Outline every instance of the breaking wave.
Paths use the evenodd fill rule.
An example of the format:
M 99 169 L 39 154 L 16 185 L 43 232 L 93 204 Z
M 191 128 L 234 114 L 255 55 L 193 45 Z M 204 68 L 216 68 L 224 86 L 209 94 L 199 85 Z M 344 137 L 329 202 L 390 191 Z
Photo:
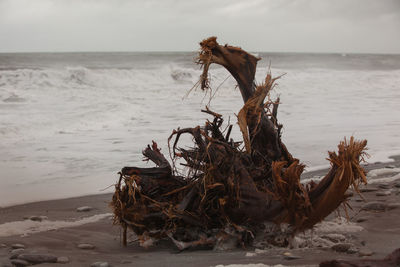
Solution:
M 42 88 L 62 88 L 66 89 L 71 88 L 114 88 L 136 86 L 161 83 L 185 82 L 192 83 L 198 79 L 200 72 L 193 69 L 186 69 L 171 65 L 161 67 L 157 69 L 91 69 L 83 67 L 69 67 L 61 69 L 26 69 L 4 70 L 0 70 L 0 91 L 2 94 L 2 100 L 6 102 L 19 102 L 11 92 L 9 95 L 4 94 L 5 89 L 10 91 L 13 89 L 26 90 Z

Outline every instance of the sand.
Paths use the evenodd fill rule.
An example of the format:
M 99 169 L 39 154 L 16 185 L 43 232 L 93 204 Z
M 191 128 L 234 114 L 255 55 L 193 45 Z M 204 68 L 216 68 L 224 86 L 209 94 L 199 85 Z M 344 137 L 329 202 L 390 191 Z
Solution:
M 364 201 L 355 193 L 349 202 L 353 209 L 349 211 L 350 221 L 338 224 L 334 213 L 312 233 L 300 234 L 294 246 L 306 246 L 301 248 L 270 248 L 254 247 L 222 251 L 203 250 L 178 252 L 168 241 L 162 242 L 156 246 L 148 249 L 140 247 L 137 242 L 131 242 L 128 247 L 121 246 L 120 227 L 112 225 L 111 210 L 108 206 L 112 194 L 106 194 L 32 203 L 4 208 L 0 208 L 0 266 L 11 266 L 10 258 L 13 254 L 24 253 L 49 254 L 59 257 L 68 257 L 68 263 L 46 263 L 39 266 L 89 266 L 95 262 L 108 262 L 110 266 L 211 266 L 237 264 L 265 264 L 259 266 L 276 265 L 281 264 L 285 266 L 317 266 L 320 261 L 332 259 L 359 259 L 361 254 L 373 254 L 363 258 L 381 258 L 400 246 L 400 188 L 396 186 L 400 179 L 386 179 L 366 186 L 363 193 Z M 371 179 L 391 178 L 396 175 L 400 178 L 400 156 L 393 158 L 395 162 L 370 164 L 365 167 L 369 170 L 373 170 Z M 336 252 L 325 243 L 325 247 L 318 247 L 322 241 L 327 242 L 322 236 L 327 233 L 345 236 L 346 240 L 338 242 L 351 245 L 347 252 Z M 372 211 L 360 210 L 364 205 L 371 202 L 383 203 L 384 211 Z M 327 170 L 306 173 L 305 178 L 322 176 Z M 22 244 L 26 249 L 12 252 L 12 244 Z M 77 248 L 81 244 L 90 244 L 95 247 L 91 249 Z M 81 212 L 76 210 L 83 206 L 90 206 L 92 210 Z M 289 260 L 288 255 L 299 258 Z M 41 221 L 25 219 L 35 215 L 32 219 Z M 390 191 L 390 195 L 384 195 L 386 191 Z M 341 215 L 345 216 L 342 209 Z

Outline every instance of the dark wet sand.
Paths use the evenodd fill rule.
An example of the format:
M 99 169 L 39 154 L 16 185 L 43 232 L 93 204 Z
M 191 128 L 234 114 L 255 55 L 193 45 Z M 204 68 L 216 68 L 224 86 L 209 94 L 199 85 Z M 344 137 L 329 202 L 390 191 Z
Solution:
M 180 253 L 167 242 L 149 249 L 140 248 L 137 243 L 133 243 L 126 247 L 122 247 L 120 237 L 120 227 L 112 225 L 111 217 L 97 222 L 75 227 L 65 228 L 23 236 L 16 236 L 0 237 L 0 243 L 7 246 L 0 249 L 0 266 L 11 266 L 9 258 L 12 244 L 19 243 L 26 246 L 26 252 L 47 253 L 57 256 L 65 256 L 69 257 L 70 262 L 66 264 L 52 263 L 38 266 L 90 266 L 92 262 L 101 261 L 108 262 L 112 266 L 214 266 L 220 264 L 242 264 L 255 263 L 293 265 L 316 265 L 323 260 L 336 259 L 351 259 L 360 258 L 358 254 L 339 253 L 329 249 L 297 249 L 291 250 L 283 248 L 271 249 L 266 253 L 250 257 L 245 256 L 247 252 L 254 252 L 254 248 L 242 249 L 219 252 L 207 250 L 199 251 L 185 251 Z M 366 247 L 375 253 L 367 258 L 381 258 L 400 246 L 400 207 L 387 211 L 382 212 L 360 211 L 361 206 L 365 204 L 355 193 L 349 202 L 354 210 L 349 212 L 351 220 L 355 222 L 359 217 L 366 218 L 364 222 L 357 223 L 365 229 L 360 232 L 353 233 L 353 243 L 360 248 Z M 107 205 L 111 199 L 111 193 L 91 196 L 33 203 L 4 208 L 0 209 L 0 224 L 15 221 L 20 221 L 27 216 L 47 216 L 49 221 L 77 219 L 93 215 L 112 212 Z M 400 203 L 399 188 L 393 187 L 398 180 L 390 183 L 393 193 L 389 196 L 376 196 L 377 191 L 362 193 L 367 202 L 376 201 L 387 203 Z M 400 168 L 400 156 L 397 156 L 394 162 L 373 164 L 366 166 L 367 170 L 388 167 Z M 285 260 L 282 255 L 286 250 L 301 258 L 294 260 Z M 82 250 L 76 247 L 82 243 L 89 243 L 95 246 L 94 250 Z M 76 211 L 76 207 L 89 206 L 95 208 L 91 211 L 82 213 Z M 311 177 L 325 174 L 327 170 L 308 173 L 304 177 Z M 378 183 L 365 186 L 369 188 L 378 188 Z

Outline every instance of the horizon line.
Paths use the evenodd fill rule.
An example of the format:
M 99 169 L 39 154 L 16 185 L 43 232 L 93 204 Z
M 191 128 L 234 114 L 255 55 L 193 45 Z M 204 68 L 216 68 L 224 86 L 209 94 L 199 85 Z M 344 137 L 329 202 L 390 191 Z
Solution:
M 114 51 L 110 50 L 100 51 L 102 50 L 96 51 L 87 51 L 83 50 L 81 51 L 0 51 L 0 54 L 38 54 L 42 53 L 55 54 L 64 54 L 71 53 L 69 54 L 90 53 L 198 53 L 198 50 L 138 50 Z M 349 55 L 347 54 L 362 55 L 400 55 L 400 52 L 393 52 L 389 53 L 385 52 L 321 52 L 299 51 L 245 51 L 252 54 L 256 53 L 285 54 L 342 54 Z

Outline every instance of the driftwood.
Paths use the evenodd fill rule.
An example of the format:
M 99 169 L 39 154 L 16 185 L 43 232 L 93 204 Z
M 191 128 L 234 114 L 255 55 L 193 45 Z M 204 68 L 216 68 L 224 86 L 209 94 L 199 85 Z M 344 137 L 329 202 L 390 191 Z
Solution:
M 114 211 L 114 222 L 124 227 L 123 244 L 127 244 L 126 236 L 128 228 L 135 232 L 143 246 L 151 245 L 153 240 L 168 238 L 181 250 L 192 247 L 202 246 L 211 247 L 227 239 L 234 237 L 239 245 L 249 245 L 265 222 L 273 222 L 279 225 L 285 223 L 290 225 L 293 233 L 311 228 L 346 201 L 346 190 L 352 185 L 356 190 L 360 182 L 366 183 L 365 171 L 360 167 L 367 141 L 345 140 L 338 145 L 338 153 L 329 152 L 330 170 L 320 183 L 300 184 L 300 178 L 305 166 L 291 155 L 281 140 L 281 131 L 282 125 L 278 123 L 277 114 L 280 99 L 273 101 L 269 97 L 277 79 L 268 74 L 263 83 L 256 85 L 254 79 L 258 58 L 237 47 L 219 45 L 214 36 L 201 42 L 198 63 L 202 64 L 203 72 L 200 78 L 201 89 L 207 90 L 209 85 L 207 78 L 210 64 L 219 64 L 226 68 L 237 81 L 244 103 L 243 107 L 238 114 L 238 124 L 243 136 L 243 142 L 236 142 L 230 138 L 232 125 L 227 126 L 226 131 L 222 130 L 223 119 L 221 115 L 208 109 L 202 111 L 213 117 L 202 126 L 174 130 L 169 139 L 169 143 L 173 161 L 171 165 L 154 142 L 143 151 L 145 158 L 155 163 L 157 167 L 151 168 L 125 167 L 121 170 L 111 205 Z M 193 138 L 194 146 L 190 149 L 184 149 L 177 146 L 182 135 L 189 135 Z M 181 158 L 189 171 L 186 175 L 179 175 L 175 170 L 174 161 Z

